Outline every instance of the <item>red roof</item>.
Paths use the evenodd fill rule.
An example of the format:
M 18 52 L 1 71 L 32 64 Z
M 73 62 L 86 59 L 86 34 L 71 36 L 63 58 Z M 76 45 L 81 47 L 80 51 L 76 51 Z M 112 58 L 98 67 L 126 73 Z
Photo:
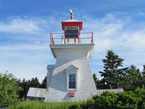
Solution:
M 62 28 L 64 31 L 64 27 L 67 26 L 79 26 L 80 28 L 80 30 L 82 30 L 82 26 L 83 22 L 78 20 L 76 20 L 70 19 L 72 20 L 67 20 L 62 22 Z

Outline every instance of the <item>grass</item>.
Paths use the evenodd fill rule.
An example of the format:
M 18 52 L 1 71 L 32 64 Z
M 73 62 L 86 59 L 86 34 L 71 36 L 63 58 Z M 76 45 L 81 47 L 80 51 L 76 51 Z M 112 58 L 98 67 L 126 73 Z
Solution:
M 75 102 L 65 101 L 67 102 L 63 102 L 57 103 L 59 102 L 54 102 L 46 103 L 41 101 L 35 100 L 36 101 L 25 100 L 27 101 L 18 102 L 17 104 L 13 105 L 12 105 L 8 108 L 13 109 L 75 109 L 75 107 L 78 107 L 78 109 L 80 105 L 86 102 L 86 101 Z

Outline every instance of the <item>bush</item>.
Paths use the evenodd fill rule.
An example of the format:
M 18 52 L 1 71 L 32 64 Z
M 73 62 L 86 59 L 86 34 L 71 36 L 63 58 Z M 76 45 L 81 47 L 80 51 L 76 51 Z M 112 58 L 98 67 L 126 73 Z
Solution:
M 17 102 L 18 94 L 17 94 L 20 89 L 21 91 L 21 87 L 17 86 L 17 84 L 16 80 L 13 76 L 12 74 L 0 74 L 0 108 L 7 108 L 9 105 L 14 104 Z
M 31 109 L 65 109 L 144 109 L 145 107 L 145 90 L 141 89 L 137 89 L 134 91 L 121 92 L 119 93 L 109 92 L 107 91 L 102 93 L 100 96 L 96 95 L 92 97 L 93 98 L 86 101 L 78 102 L 66 102 L 56 103 L 58 102 L 47 103 L 41 102 L 37 100 L 35 101 L 29 101 L 29 100 L 17 103 L 17 105 L 13 105 L 9 108 L 12 109 L 26 109 L 24 108 Z
M 115 106 L 117 99 L 118 95 L 116 93 L 107 91 L 105 92 L 104 92 L 99 96 L 97 95 L 93 96 L 93 98 L 95 102 L 94 107 L 98 108 L 99 109 L 99 108 L 106 109 L 113 109 Z
M 53 102 L 47 103 L 37 100 L 33 101 L 28 100 L 21 102 L 20 102 L 15 105 L 12 105 L 8 107 L 11 109 L 80 109 L 80 105 L 84 102 L 63 102 L 57 103 L 59 102 Z
M 86 109 L 88 108 L 93 109 L 141 109 L 145 107 L 145 90 L 141 89 L 137 89 L 134 91 L 132 91 L 117 93 L 107 91 L 102 93 L 100 96 L 96 95 L 91 99 L 93 99 L 91 103 L 88 103 L 88 100 L 85 104 L 81 105 L 81 108 Z
M 126 93 L 125 91 L 124 93 L 120 93 L 120 94 L 118 94 L 117 102 L 119 101 L 122 101 L 116 104 L 120 104 L 120 107 L 117 107 L 117 108 L 137 109 L 137 104 L 138 104 L 139 100 L 135 97 L 135 94 L 133 92 Z M 121 103 L 121 104 L 120 103 Z M 118 105 L 117 105 L 118 106 Z
M 82 103 L 80 106 L 81 109 L 94 109 L 95 107 L 95 100 L 91 99 L 87 100 L 87 102 Z

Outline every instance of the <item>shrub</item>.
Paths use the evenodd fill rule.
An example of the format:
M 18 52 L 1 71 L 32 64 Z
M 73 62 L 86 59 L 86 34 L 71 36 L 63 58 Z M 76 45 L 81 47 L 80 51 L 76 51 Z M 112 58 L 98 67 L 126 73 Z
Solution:
M 21 91 L 21 87 L 17 86 L 17 84 L 16 80 L 13 76 L 12 74 L 0 74 L 0 108 L 7 108 L 9 105 L 14 104 L 17 102 L 18 94 L 17 94 L 20 89 Z
M 80 109 L 80 105 L 84 102 L 67 102 L 69 101 L 65 102 L 59 102 L 61 103 L 53 102 L 47 103 L 37 100 L 33 101 L 25 100 L 27 101 L 20 102 L 15 105 L 12 105 L 8 107 L 11 109 Z
M 80 105 L 80 108 L 85 109 L 94 109 L 95 107 L 95 100 L 94 99 L 90 99 Z
M 24 108 L 31 109 L 64 109 L 144 109 L 145 107 L 145 90 L 141 89 L 135 89 L 137 90 L 124 92 L 119 93 L 109 92 L 107 91 L 102 93 L 100 96 L 96 95 L 93 96 L 92 99 L 86 100 L 88 101 L 76 102 L 66 102 L 56 103 L 58 102 L 46 103 L 42 102 L 35 100 L 37 101 L 26 101 L 20 102 L 15 106 L 13 105 L 9 108 L 14 109 L 26 109 Z
M 131 91 L 118 93 L 110 92 L 108 91 L 104 92 L 99 96 L 97 95 L 93 96 L 93 99 L 95 102 L 91 104 L 91 106 L 87 104 L 87 101 L 85 105 L 82 105 L 88 107 L 86 108 L 91 108 L 93 107 L 95 109 L 123 109 L 121 108 L 128 109 L 135 109 L 142 108 L 145 104 L 145 102 L 143 105 L 143 101 L 140 94 L 140 96 L 137 96 L 137 94 L 135 94 L 140 92 L 140 89 L 137 89 L 135 92 Z M 145 91 L 141 90 L 143 94 L 145 92 Z M 141 95 L 143 96 L 145 95 Z

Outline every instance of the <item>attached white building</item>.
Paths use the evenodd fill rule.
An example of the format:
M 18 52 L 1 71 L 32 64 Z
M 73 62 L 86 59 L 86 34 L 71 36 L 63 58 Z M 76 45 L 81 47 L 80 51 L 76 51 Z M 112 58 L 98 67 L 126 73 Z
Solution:
M 44 100 L 45 98 L 46 93 L 46 89 L 40 88 L 36 88 L 30 87 L 28 92 L 27 95 L 27 99 L 34 100 L 39 99 L 40 100 Z

